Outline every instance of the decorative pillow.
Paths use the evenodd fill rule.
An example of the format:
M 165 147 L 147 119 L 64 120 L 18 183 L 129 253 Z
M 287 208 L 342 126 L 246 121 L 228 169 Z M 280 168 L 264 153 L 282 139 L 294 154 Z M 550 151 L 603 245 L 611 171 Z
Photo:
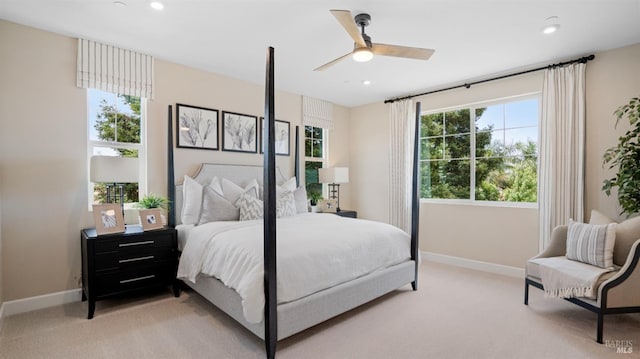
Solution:
M 238 201 L 239 213 L 239 220 L 241 221 L 261 219 L 263 218 L 263 202 L 257 198 L 251 195 L 243 194 Z
M 202 204 L 202 200 L 203 186 L 189 176 L 185 175 L 183 185 L 183 203 L 181 215 L 181 222 L 184 224 L 196 224 L 199 222 Z
M 231 181 L 226 179 L 222 179 L 222 192 L 224 196 L 229 202 L 237 205 L 238 201 L 244 193 L 248 193 L 254 197 L 254 198 L 258 198 L 258 193 L 259 185 L 255 179 L 252 180 L 243 188 Z
M 594 265 L 603 268 L 613 268 L 613 252 L 616 236 L 616 223 L 598 225 L 578 223 L 570 219 L 569 221 L 566 248 L 566 255 L 568 259 L 574 260 Z
M 301 186 L 296 189 L 293 192 L 295 202 L 296 210 L 297 213 L 307 213 L 308 211 L 308 202 L 306 190 L 305 186 Z
M 293 216 L 297 214 L 296 203 L 294 198 L 294 194 L 291 192 L 285 192 L 282 196 L 281 195 L 276 203 L 276 218 L 288 217 Z
M 239 219 L 240 211 L 237 207 L 222 196 L 211 186 L 205 186 L 203 194 L 202 208 L 198 225 L 215 221 L 236 221 Z
M 209 185 L 215 192 L 222 196 L 224 196 L 224 192 L 223 192 L 221 180 L 216 176 L 214 176 L 214 177 Z

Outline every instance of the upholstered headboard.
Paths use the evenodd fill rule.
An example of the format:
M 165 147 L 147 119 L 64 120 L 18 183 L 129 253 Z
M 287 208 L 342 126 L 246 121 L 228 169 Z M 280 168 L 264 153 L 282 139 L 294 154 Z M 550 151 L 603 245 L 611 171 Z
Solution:
M 227 179 L 243 187 L 251 180 L 256 179 L 261 187 L 263 183 L 263 167 L 261 166 L 202 163 L 195 174 L 189 176 L 202 185 L 207 185 L 211 183 L 212 179 L 216 176 Z M 181 223 L 181 217 L 183 202 L 183 177 L 181 178 L 176 178 L 175 197 L 175 213 L 176 225 Z M 286 179 L 282 174 L 279 167 L 276 167 L 276 179 L 277 183 L 283 183 Z

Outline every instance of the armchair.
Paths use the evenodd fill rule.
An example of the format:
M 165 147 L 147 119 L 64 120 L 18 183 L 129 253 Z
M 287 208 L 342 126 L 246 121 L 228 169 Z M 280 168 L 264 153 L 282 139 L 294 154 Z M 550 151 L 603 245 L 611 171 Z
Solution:
M 613 264 L 621 268 L 602 275 L 596 283 L 594 293 L 595 297 L 573 297 L 564 299 L 591 311 L 597 314 L 597 342 L 603 344 L 603 322 L 605 314 L 615 314 L 640 312 L 640 267 L 638 263 L 640 259 L 640 215 L 626 220 L 616 225 L 615 245 L 613 249 Z M 528 306 L 528 293 L 530 285 L 544 290 L 537 262 L 531 260 L 542 258 L 561 257 L 565 260 L 570 261 L 566 257 L 566 246 L 568 230 L 568 226 L 563 225 L 555 228 L 552 232 L 550 242 L 547 248 L 542 252 L 528 261 L 525 268 L 525 281 L 524 304 Z M 602 224 L 613 223 L 611 219 L 594 210 L 591 215 L 590 224 Z

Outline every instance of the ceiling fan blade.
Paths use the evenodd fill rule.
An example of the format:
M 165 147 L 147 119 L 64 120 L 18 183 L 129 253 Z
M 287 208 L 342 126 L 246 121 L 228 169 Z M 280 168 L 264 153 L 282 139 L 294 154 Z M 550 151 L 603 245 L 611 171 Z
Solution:
M 365 47 L 367 46 L 359 29 L 355 22 L 354 18 L 349 10 L 330 10 L 330 11 L 355 42 L 360 47 Z
M 352 53 L 350 52 L 327 63 L 313 70 L 316 71 L 322 71 L 337 63 L 350 56 Z
M 390 56 L 408 58 L 423 60 L 428 60 L 436 50 L 430 49 L 419 48 L 411 47 L 407 47 L 394 45 L 380 44 L 375 43 L 372 47 L 373 53 L 377 55 Z

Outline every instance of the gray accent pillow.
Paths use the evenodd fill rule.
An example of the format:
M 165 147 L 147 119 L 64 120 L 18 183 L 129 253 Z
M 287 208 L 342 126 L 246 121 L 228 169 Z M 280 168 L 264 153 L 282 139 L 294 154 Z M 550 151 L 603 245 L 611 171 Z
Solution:
M 238 201 L 239 211 L 239 220 L 242 221 L 261 219 L 263 218 L 263 202 L 257 198 L 247 194 L 243 194 Z
M 240 215 L 240 211 L 237 207 L 222 196 L 218 194 L 216 190 L 210 186 L 204 186 L 202 208 L 198 225 L 215 221 L 237 221 Z
M 294 194 L 291 192 L 284 192 L 279 198 L 276 204 L 276 217 L 280 218 L 293 216 L 297 214 L 296 203 L 294 198 Z
M 588 224 L 575 222 L 570 219 L 569 221 L 566 246 L 566 257 L 569 259 L 586 263 L 603 268 L 613 268 L 613 250 L 615 242 L 616 232 L 616 224 L 614 223 L 599 225 Z

